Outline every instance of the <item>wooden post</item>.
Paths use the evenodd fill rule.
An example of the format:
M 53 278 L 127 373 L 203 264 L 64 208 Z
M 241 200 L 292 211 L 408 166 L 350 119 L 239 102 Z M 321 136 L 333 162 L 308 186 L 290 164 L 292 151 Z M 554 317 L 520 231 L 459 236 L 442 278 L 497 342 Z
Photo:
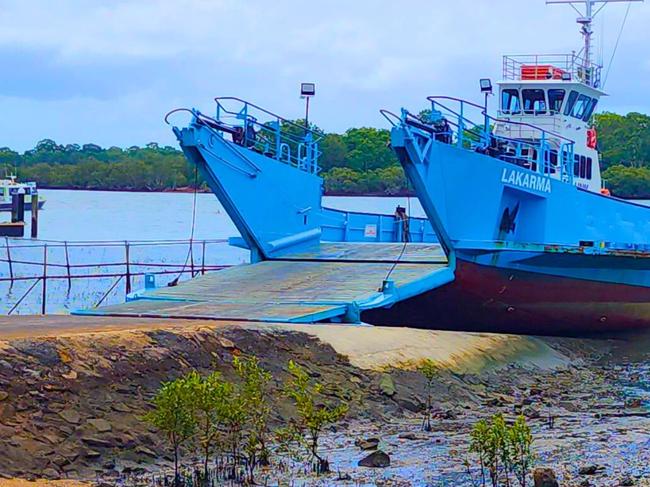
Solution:
M 9 273 L 11 281 L 10 286 L 13 285 L 13 267 L 11 258 L 11 254 L 10 250 L 9 241 L 8 237 L 5 237 L 5 241 L 7 260 L 8 265 L 9 269 Z
M 68 291 L 70 291 L 71 287 L 71 277 L 70 264 L 68 248 L 68 242 L 64 240 L 64 245 L 65 257 L 67 274 L 68 286 Z
M 201 274 L 204 275 L 205 273 L 205 262 L 206 246 L 206 242 L 204 239 L 202 242 L 202 250 L 201 269 Z
M 47 287 L 46 283 L 47 279 L 47 244 L 44 244 L 43 265 L 42 288 L 42 305 L 41 310 L 43 315 L 47 314 L 46 313 L 46 301 Z
M 32 193 L 31 198 L 31 238 L 36 239 L 38 236 L 38 224 L 39 202 L 38 193 Z
M 18 212 L 18 193 L 13 193 L 11 199 L 11 223 L 15 223 L 19 221 Z
M 130 253 L 129 244 L 126 240 L 125 242 L 125 246 L 126 268 L 126 293 L 127 295 L 131 293 L 131 285 L 130 262 Z

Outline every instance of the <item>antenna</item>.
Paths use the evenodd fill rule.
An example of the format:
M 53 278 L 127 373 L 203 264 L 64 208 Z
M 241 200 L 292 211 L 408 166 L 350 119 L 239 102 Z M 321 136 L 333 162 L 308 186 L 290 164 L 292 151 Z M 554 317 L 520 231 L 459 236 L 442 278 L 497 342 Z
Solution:
M 577 23 L 581 25 L 581 32 L 584 38 L 584 67 L 588 69 L 591 65 L 592 49 L 592 34 L 593 36 L 592 24 L 593 20 L 608 3 L 621 3 L 642 2 L 645 0 L 546 0 L 546 4 L 568 4 L 580 15 L 577 19 Z M 576 5 L 583 5 L 585 9 L 583 13 Z M 599 8 L 595 8 L 600 4 Z

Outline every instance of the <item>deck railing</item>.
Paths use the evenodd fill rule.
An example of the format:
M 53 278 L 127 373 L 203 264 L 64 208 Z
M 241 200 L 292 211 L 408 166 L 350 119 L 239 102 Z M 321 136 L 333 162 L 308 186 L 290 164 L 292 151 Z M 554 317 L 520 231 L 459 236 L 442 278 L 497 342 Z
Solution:
M 158 276 L 161 281 L 158 285 L 167 285 L 183 278 L 192 277 L 229 267 L 222 262 L 223 250 L 228 247 L 227 239 L 206 240 L 109 241 L 72 242 L 47 240 L 27 241 L 18 239 L 4 238 L 0 243 L 0 314 L 29 313 L 57 311 L 65 307 L 88 308 L 111 302 L 119 302 L 134 290 L 152 284 L 148 281 Z
M 566 182 L 573 182 L 574 141 L 556 133 L 531 124 L 500 119 L 489 115 L 484 106 L 458 98 L 446 96 L 430 96 L 431 108 L 430 112 L 416 115 L 404 110 L 396 123 L 397 116 L 385 110 L 380 111 L 391 124 L 402 123 L 418 129 L 429 137 L 442 142 L 455 145 L 461 148 L 476 151 L 529 169 L 547 177 L 553 175 Z M 501 126 L 500 134 L 504 131 L 504 123 L 514 136 L 497 135 L 494 130 L 496 126 Z M 520 136 L 525 133 L 525 137 Z
M 318 160 L 321 154 L 319 143 L 324 134 L 294 122 L 247 101 L 236 97 L 218 97 L 214 99 L 217 105 L 216 112 L 216 121 L 230 126 L 239 128 L 239 136 L 234 136 L 235 142 L 243 146 L 310 173 L 316 174 L 320 171 Z
M 601 76 L 602 66 L 594 63 L 588 63 L 581 57 L 574 53 L 569 54 L 541 54 L 519 55 L 507 55 L 503 57 L 503 79 L 507 81 L 536 80 L 551 79 L 569 81 L 577 81 L 594 88 L 599 88 L 601 84 Z

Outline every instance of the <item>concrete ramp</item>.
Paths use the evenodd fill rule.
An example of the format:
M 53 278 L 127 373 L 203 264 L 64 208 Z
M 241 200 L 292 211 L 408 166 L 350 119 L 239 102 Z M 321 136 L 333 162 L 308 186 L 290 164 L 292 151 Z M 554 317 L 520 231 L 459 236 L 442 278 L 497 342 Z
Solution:
M 361 311 L 390 306 L 400 301 L 430 290 L 453 280 L 453 275 L 439 246 L 430 244 L 331 244 L 323 243 L 311 250 L 285 256 L 280 260 L 268 260 L 253 264 L 237 266 L 196 278 L 173 287 L 161 288 L 139 294 L 136 299 L 127 303 L 74 312 L 81 315 L 208 319 L 273 322 L 310 323 L 329 321 L 359 323 Z

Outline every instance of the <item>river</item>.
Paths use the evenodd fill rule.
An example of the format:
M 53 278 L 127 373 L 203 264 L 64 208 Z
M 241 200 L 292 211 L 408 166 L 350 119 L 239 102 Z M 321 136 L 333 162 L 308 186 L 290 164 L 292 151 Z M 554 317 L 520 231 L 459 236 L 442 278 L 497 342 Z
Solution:
M 188 245 L 172 241 L 188 241 L 192 233 L 192 217 L 195 195 L 190 193 L 155 193 L 61 190 L 40 190 L 46 202 L 39 216 L 39 240 L 23 239 L 10 239 L 11 259 L 35 264 L 13 263 L 10 270 L 4 241 L 0 242 L 0 313 L 6 313 L 13 309 L 12 314 L 36 313 L 42 310 L 42 290 L 39 283 L 28 293 L 34 281 L 26 280 L 10 285 L 2 280 L 8 278 L 11 272 L 15 276 L 38 276 L 42 274 L 43 251 L 42 244 L 48 243 L 47 258 L 53 268 L 48 267 L 48 275 L 62 275 L 66 273 L 65 264 L 70 263 L 73 274 L 122 273 L 125 268 L 113 264 L 125 261 L 125 247 L 114 242 L 167 241 L 164 245 L 137 244 L 130 247 L 130 261 L 144 263 L 182 264 L 188 258 Z M 238 234 L 234 224 L 214 195 L 210 193 L 198 193 L 196 197 L 196 213 L 193 240 L 218 240 L 205 246 L 205 262 L 212 265 L 228 265 L 247 262 L 248 252 L 228 245 L 225 240 Z M 46 291 L 46 311 L 52 313 L 91 306 L 103 299 L 102 304 L 116 303 L 124 300 L 126 290 L 123 279 L 111 290 L 118 276 L 109 278 L 87 279 L 73 279 L 70 285 L 66 279 L 49 279 Z M 395 197 L 324 197 L 324 205 L 339 209 L 392 214 L 398 204 L 409 208 L 414 216 L 424 216 L 417 198 Z M 204 249 L 199 245 L 194 249 L 192 260 L 199 266 L 203 256 Z M 143 286 L 142 276 L 134 277 L 133 290 Z M 158 284 L 165 283 L 176 276 L 157 276 Z M 84 242 L 81 246 L 71 244 L 67 250 L 61 245 L 65 242 Z M 8 220 L 9 213 L 0 214 L 0 220 Z M 140 267 L 130 271 L 137 272 L 152 269 Z M 96 264 L 89 268 L 73 266 Z

